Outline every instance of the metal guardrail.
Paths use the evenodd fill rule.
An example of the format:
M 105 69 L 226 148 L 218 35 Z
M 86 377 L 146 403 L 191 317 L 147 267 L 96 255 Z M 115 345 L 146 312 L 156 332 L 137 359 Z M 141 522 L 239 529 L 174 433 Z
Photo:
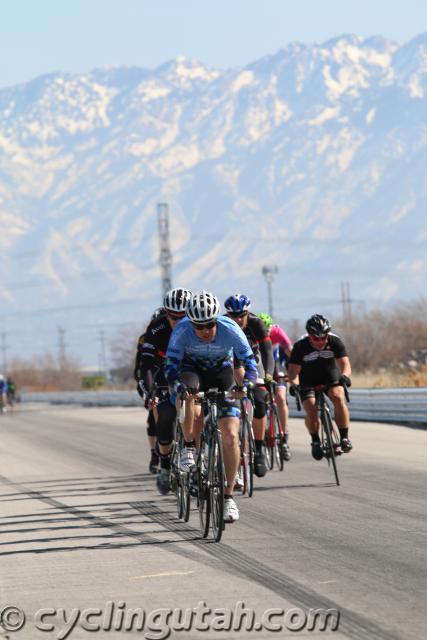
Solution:
M 349 389 L 350 397 L 350 415 L 352 420 L 358 420 L 384 422 L 394 422 L 412 424 L 427 424 L 427 388 L 400 388 L 378 389 L 353 389 Z M 295 417 L 299 415 L 293 398 L 290 398 L 290 414 Z
M 351 419 L 356 420 L 418 424 L 427 424 L 427 387 L 421 388 L 360 389 L 350 388 L 350 407 Z M 143 407 L 142 403 L 137 391 L 99 391 L 43 393 L 21 393 L 23 402 L 42 402 L 56 404 L 76 404 L 84 406 L 128 406 Z M 294 399 L 289 397 L 290 416 L 295 417 L 303 416 L 297 411 Z

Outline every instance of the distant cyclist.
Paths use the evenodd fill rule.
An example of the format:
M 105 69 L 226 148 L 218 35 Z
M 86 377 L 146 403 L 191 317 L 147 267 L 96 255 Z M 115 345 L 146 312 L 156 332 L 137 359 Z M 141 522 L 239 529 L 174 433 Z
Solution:
M 194 454 L 198 434 L 193 419 L 196 413 L 192 391 L 200 390 L 205 391 L 211 388 L 227 391 L 235 388 L 233 353 L 244 367 L 244 383 L 250 385 L 255 383 L 257 375 L 255 358 L 244 334 L 235 322 L 225 316 L 220 316 L 220 304 L 217 297 L 211 293 L 203 291 L 193 296 L 188 304 L 187 317 L 176 326 L 172 334 L 167 351 L 165 370 L 168 383 L 172 392 L 185 392 L 189 396 L 186 402 L 186 414 L 183 426 L 184 444 L 181 454 L 181 464 L 186 470 L 195 464 Z M 240 409 L 238 400 L 223 399 L 218 406 L 218 424 L 222 434 L 225 472 L 227 483 L 225 490 L 224 513 L 224 521 L 233 522 L 239 519 L 239 511 L 232 496 L 235 478 L 240 463 L 239 422 Z M 236 399 L 243 395 L 236 389 Z
M 272 342 L 275 363 L 274 378 L 277 384 L 276 388 L 275 397 L 280 421 L 284 431 L 283 457 L 288 462 L 291 458 L 291 454 L 289 444 L 289 433 L 288 408 L 286 391 L 287 379 L 287 366 L 291 352 L 292 342 L 282 327 L 277 324 L 273 324 L 273 319 L 269 314 L 265 313 L 257 314 L 264 322 L 269 333 L 269 336 Z
M 174 426 L 176 415 L 175 407 L 170 401 L 167 382 L 164 376 L 163 365 L 169 340 L 174 327 L 184 316 L 191 294 L 189 290 L 181 288 L 174 288 L 165 294 L 163 312 L 159 313 L 152 319 L 143 335 L 139 338 L 135 370 L 135 377 L 138 382 L 139 394 L 146 398 L 151 394 L 154 384 L 164 389 L 157 393 L 158 399 L 149 403 L 146 407 L 150 410 L 149 427 L 148 432 L 149 438 L 157 438 L 159 446 L 160 471 L 157 477 L 157 486 L 160 493 L 165 494 L 170 491 L 170 457 L 171 445 L 174 438 Z M 156 456 L 156 450 L 152 448 L 152 458 L 150 462 L 150 470 L 152 472 Z M 150 440 L 151 445 L 154 440 Z
M 0 406 L 2 410 L 2 411 L 6 411 L 7 395 L 8 385 L 7 387 L 7 382 L 3 374 L 0 374 Z
M 14 403 L 15 405 L 16 397 L 16 385 L 15 383 L 10 376 L 6 379 L 7 385 L 7 400 L 8 404 L 12 406 Z
M 347 387 L 351 387 L 351 366 L 344 344 L 340 338 L 331 332 L 330 322 L 323 315 L 315 314 L 309 318 L 306 324 L 307 334 L 295 343 L 292 350 L 288 369 L 289 381 L 291 385 L 295 385 L 299 376 L 300 393 L 306 416 L 305 422 L 312 439 L 312 457 L 320 461 L 324 456 L 319 435 L 319 421 L 317 407 L 315 399 L 315 387 L 322 385 L 332 385 L 327 393 L 334 406 L 335 420 L 339 430 L 341 439 L 341 448 L 344 453 L 351 452 L 352 444 L 348 437 L 350 417 L 343 389 L 339 382 L 344 382 Z

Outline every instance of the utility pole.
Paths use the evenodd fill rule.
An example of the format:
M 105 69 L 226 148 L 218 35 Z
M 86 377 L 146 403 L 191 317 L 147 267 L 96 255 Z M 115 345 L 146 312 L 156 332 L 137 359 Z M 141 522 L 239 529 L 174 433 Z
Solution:
M 164 296 L 172 287 L 171 267 L 172 263 L 172 257 L 170 249 L 169 228 L 169 221 L 168 204 L 164 203 L 160 203 L 157 207 L 158 217 L 158 230 L 160 250 L 159 257 L 159 262 L 161 270 L 162 302 Z
M 262 266 L 262 273 L 267 283 L 268 301 L 268 312 L 270 316 L 273 316 L 273 302 L 272 289 L 272 285 L 274 274 L 278 272 L 278 267 L 275 265 L 270 267 L 268 266 Z
M 58 326 L 57 331 L 58 329 L 58 356 L 59 368 L 62 369 L 65 367 L 66 357 L 65 330 L 62 327 Z
M 350 286 L 349 282 L 341 282 L 341 298 L 343 319 L 346 321 L 351 321 L 352 317 L 352 300 L 350 294 Z
M 2 335 L 2 351 L 3 371 L 4 375 L 6 375 L 7 371 L 8 364 L 7 361 L 7 347 L 6 340 L 7 334 L 6 332 L 2 332 L 1 337 Z
M 102 328 L 99 333 L 99 338 L 101 346 L 100 361 L 100 368 L 106 379 L 108 377 L 107 373 L 107 362 L 106 358 L 105 339 L 105 332 Z

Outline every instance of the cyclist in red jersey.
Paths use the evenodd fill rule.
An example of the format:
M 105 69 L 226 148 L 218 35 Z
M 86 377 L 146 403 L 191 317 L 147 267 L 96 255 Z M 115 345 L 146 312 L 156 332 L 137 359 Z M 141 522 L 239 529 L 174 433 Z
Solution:
M 287 382 L 287 374 L 285 370 L 291 353 L 292 343 L 290 339 L 282 327 L 273 323 L 272 317 L 266 313 L 261 313 L 257 316 L 262 319 L 266 327 L 269 332 L 269 336 L 272 342 L 275 363 L 274 378 L 277 384 L 275 394 L 275 399 L 281 424 L 284 432 L 283 457 L 285 461 L 291 460 L 291 453 L 289 445 L 289 430 L 288 417 L 289 413 L 288 409 L 286 388 Z

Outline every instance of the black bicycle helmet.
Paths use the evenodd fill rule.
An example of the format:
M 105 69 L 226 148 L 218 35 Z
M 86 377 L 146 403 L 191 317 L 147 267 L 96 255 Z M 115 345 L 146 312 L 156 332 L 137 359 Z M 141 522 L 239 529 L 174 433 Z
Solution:
M 329 321 L 323 316 L 319 314 L 315 314 L 308 319 L 306 325 L 306 330 L 309 335 L 313 335 L 317 337 L 323 337 L 327 335 L 331 330 L 331 326 Z

